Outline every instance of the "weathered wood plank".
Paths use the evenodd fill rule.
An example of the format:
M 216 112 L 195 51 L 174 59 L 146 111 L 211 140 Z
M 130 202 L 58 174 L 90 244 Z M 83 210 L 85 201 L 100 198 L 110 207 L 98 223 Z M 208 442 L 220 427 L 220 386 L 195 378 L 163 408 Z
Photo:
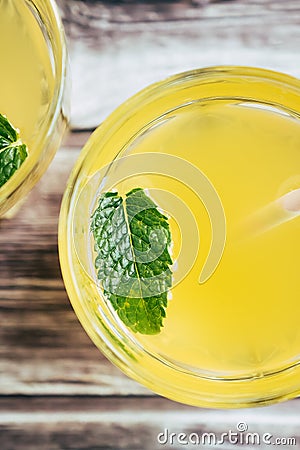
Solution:
M 117 106 L 135 92 L 153 82 L 175 73 L 199 67 L 228 64 L 249 65 L 264 67 L 289 73 L 296 76 L 300 76 L 300 67 L 298 63 L 300 54 L 300 3 L 295 0 L 278 0 L 186 1 L 112 2 L 106 1 L 60 0 L 60 5 L 68 38 L 73 82 L 72 101 L 72 127 L 77 128 L 94 128 Z
M 68 175 L 79 153 L 79 149 L 64 148 L 58 152 L 48 171 L 31 193 L 13 219 L 0 221 L 0 264 L 1 268 L 0 287 L 0 315 L 1 319 L 0 336 L 0 394 L 55 394 L 86 394 L 111 395 L 144 394 L 148 391 L 127 378 L 116 368 L 106 360 L 94 346 L 81 327 L 72 309 L 65 291 L 60 272 L 57 250 L 57 228 L 60 203 Z
M 188 407 L 160 398 L 91 398 L 87 397 L 61 398 L 0 398 L 0 418 L 1 450 L 15 450 L 40 449 L 55 450 L 59 449 L 136 450 L 199 448 L 240 449 L 245 446 L 250 449 L 267 448 L 273 447 L 276 438 L 283 439 L 294 438 L 288 445 L 282 440 L 282 447 L 290 449 L 300 449 L 300 419 L 299 415 L 300 401 L 296 400 L 283 404 L 256 409 L 234 410 L 213 410 Z M 186 437 L 180 436 L 185 440 L 193 433 L 195 443 L 195 433 L 199 438 L 199 445 L 185 445 L 177 441 L 180 433 L 185 433 Z M 231 437 L 240 440 L 235 442 L 225 437 L 223 444 L 218 444 L 222 434 L 231 431 L 235 434 L 240 426 L 248 429 Z M 270 439 L 270 444 L 263 443 L 263 439 Z M 250 444 L 245 445 L 247 433 Z M 211 434 L 211 442 L 205 433 Z M 175 433 L 172 438 L 171 433 Z
M 280 0 L 195 0 L 165 0 L 158 2 L 154 0 L 143 1 L 137 0 L 112 1 L 108 0 L 57 0 L 67 26 L 80 25 L 89 28 L 99 28 L 98 20 L 110 24 L 140 24 L 144 22 L 162 22 L 192 20 L 203 19 L 207 18 L 211 19 L 220 18 L 269 16 L 280 12 L 285 14 L 289 12 L 300 13 L 300 6 L 298 0 L 286 0 L 283 2 Z M 75 31 L 75 27 L 71 31 Z M 88 33 L 88 29 L 84 30 Z

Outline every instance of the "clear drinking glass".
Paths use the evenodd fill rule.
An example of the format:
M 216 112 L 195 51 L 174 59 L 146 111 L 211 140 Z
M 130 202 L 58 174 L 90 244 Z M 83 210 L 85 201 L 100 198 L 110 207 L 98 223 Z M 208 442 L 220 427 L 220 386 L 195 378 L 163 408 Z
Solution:
M 29 155 L 24 162 L 14 174 L 0 189 L 0 216 L 3 215 L 25 196 L 45 171 L 60 144 L 63 133 L 66 127 L 68 98 L 66 81 L 67 61 L 65 38 L 63 29 L 55 2 L 51 0 L 0 0 L 0 42 L 1 53 L 5 65 L 0 74 L 0 113 L 6 115 L 10 122 L 19 130 L 22 141 L 27 144 Z
M 213 67 L 180 74 L 150 86 L 128 100 L 110 115 L 88 140 L 70 177 L 62 203 L 59 227 L 59 252 L 64 281 L 73 307 L 83 326 L 95 344 L 109 359 L 129 376 L 161 395 L 192 405 L 224 408 L 262 405 L 293 397 L 300 391 L 300 337 L 298 319 L 300 314 L 299 289 L 300 221 L 295 217 L 278 224 L 272 214 L 272 209 L 278 199 L 300 186 L 300 81 L 290 76 L 262 69 L 243 67 Z M 168 293 L 168 304 L 160 333 L 149 335 L 135 332 L 120 319 L 98 280 L 94 264 L 96 256 L 91 228 L 91 217 L 102 193 L 117 191 L 123 195 L 137 187 L 144 189 L 168 219 L 172 238 L 171 245 L 173 284 Z M 266 223 L 260 224 L 261 211 L 266 211 Z

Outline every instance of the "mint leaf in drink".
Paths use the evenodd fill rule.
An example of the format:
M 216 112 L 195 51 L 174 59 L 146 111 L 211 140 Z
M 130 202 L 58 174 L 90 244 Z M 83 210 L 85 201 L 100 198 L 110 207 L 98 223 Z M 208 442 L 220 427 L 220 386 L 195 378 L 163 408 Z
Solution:
M 162 326 L 168 301 L 167 296 L 172 284 L 172 273 L 170 268 L 172 261 L 169 251 L 171 243 L 171 235 L 167 217 L 160 212 L 157 206 L 142 189 L 138 188 L 131 191 L 123 198 L 115 192 L 108 192 L 101 195 L 98 206 L 92 216 L 91 229 L 95 243 L 94 247 L 97 254 L 95 265 L 97 273 L 105 298 L 109 300 L 122 321 L 132 330 L 144 334 L 158 334 Z
M 11 177 L 24 161 L 28 155 L 27 146 L 21 142 L 18 132 L 12 125 L 4 115 L 0 114 L 0 187 L 2 187 Z

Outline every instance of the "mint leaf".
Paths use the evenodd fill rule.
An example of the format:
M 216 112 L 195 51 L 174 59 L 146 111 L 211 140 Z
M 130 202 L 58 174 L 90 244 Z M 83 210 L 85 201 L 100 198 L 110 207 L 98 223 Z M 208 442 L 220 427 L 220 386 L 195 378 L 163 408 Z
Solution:
M 0 114 L 0 187 L 2 187 L 21 165 L 24 161 L 28 154 L 26 145 L 20 141 L 18 131 L 15 129 L 4 115 Z
M 91 229 L 94 237 L 97 256 L 95 262 L 98 277 L 104 293 L 105 298 L 109 300 L 123 322 L 135 332 L 146 334 L 158 334 L 163 324 L 167 302 L 167 294 L 172 285 L 172 274 L 170 267 L 172 260 L 168 250 L 171 243 L 171 235 L 167 217 L 160 213 L 155 204 L 145 193 L 142 189 L 138 188 L 127 193 L 125 199 L 113 192 L 108 192 L 101 195 L 98 206 L 92 216 Z

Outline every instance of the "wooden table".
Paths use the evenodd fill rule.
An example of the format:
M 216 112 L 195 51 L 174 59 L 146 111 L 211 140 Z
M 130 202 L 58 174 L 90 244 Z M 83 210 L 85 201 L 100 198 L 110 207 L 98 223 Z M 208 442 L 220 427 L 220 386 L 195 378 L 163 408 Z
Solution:
M 249 64 L 277 69 L 300 76 L 300 1 L 290 0 L 211 1 L 207 0 L 152 2 L 110 2 L 70 0 L 59 0 L 68 38 L 73 79 L 71 131 L 46 174 L 34 189 L 13 219 L 1 221 L 0 336 L 0 450 L 36 449 L 151 450 L 158 448 L 197 448 L 191 445 L 169 444 L 160 446 L 156 436 L 166 428 L 171 432 L 209 432 L 220 433 L 236 429 L 238 423 L 247 423 L 249 432 L 269 433 L 278 438 L 295 438 L 297 443 L 290 442 L 285 448 L 300 448 L 300 399 L 278 405 L 256 409 L 223 411 L 194 408 L 178 404 L 156 396 L 125 376 L 102 356 L 83 331 L 69 303 L 60 274 L 57 250 L 57 226 L 60 203 L 68 175 L 89 133 L 114 107 L 139 88 L 166 75 L 194 67 L 215 64 Z M 228 443 L 210 448 L 230 449 L 244 447 L 242 443 L 235 445 Z M 247 445 L 247 448 L 271 448 L 266 443 Z

